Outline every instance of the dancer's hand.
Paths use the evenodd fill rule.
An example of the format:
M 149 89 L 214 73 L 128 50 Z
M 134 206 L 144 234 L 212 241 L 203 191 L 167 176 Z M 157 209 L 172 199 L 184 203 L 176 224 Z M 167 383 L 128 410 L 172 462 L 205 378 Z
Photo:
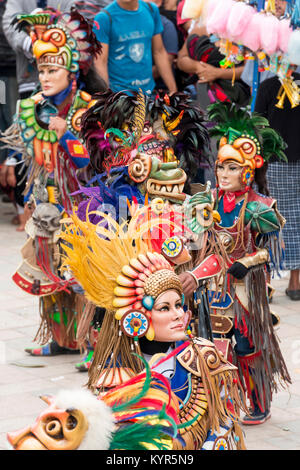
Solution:
M 194 292 L 197 288 L 198 286 L 196 280 L 193 276 L 193 275 L 188 272 L 184 272 L 180 274 L 179 275 L 180 281 L 181 281 L 185 298 L 188 299 Z
M 58 140 L 60 140 L 67 130 L 67 122 L 63 119 L 60 117 L 56 116 L 50 118 L 49 129 L 50 130 L 52 130 L 56 132 Z

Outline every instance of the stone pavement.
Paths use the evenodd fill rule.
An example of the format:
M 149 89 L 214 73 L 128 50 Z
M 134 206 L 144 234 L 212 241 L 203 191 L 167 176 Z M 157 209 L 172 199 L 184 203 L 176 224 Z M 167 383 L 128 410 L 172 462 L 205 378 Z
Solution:
M 61 356 L 46 358 L 33 358 L 24 353 L 24 348 L 34 346 L 32 340 L 37 330 L 39 320 L 37 299 L 22 292 L 12 281 L 11 277 L 21 260 L 20 250 L 26 239 L 25 232 L 18 233 L 10 222 L 14 214 L 13 205 L 0 202 L 0 366 L 0 450 L 7 450 L 6 432 L 20 429 L 32 423 L 40 412 L 45 409 L 45 403 L 39 399 L 42 394 L 55 394 L 58 389 L 65 388 L 71 389 L 84 386 L 87 380 L 87 374 L 78 372 L 73 365 L 83 356 Z M 288 391 L 282 389 L 274 396 L 271 417 L 265 424 L 252 427 L 244 427 L 246 445 L 249 450 L 300 450 L 300 301 L 296 302 L 290 301 L 284 292 L 288 282 L 285 276 L 278 280 L 274 280 L 273 285 L 276 290 L 271 309 L 281 317 L 277 333 L 281 341 L 281 348 L 293 382 Z

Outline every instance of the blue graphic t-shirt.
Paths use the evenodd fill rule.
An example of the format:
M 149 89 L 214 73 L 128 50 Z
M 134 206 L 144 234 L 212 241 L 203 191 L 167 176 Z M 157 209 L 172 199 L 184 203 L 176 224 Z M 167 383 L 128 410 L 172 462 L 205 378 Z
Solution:
M 140 0 L 138 10 L 134 11 L 122 9 L 116 0 L 105 8 L 109 13 L 101 12 L 95 17 L 94 29 L 97 39 L 102 43 L 109 44 L 108 71 L 110 89 L 115 92 L 121 91 L 142 89 L 144 93 L 151 93 L 155 85 L 152 74 L 152 47 L 151 42 L 154 35 L 162 33 L 163 29 L 158 8 L 155 4 L 151 3 L 151 8 L 144 2 Z

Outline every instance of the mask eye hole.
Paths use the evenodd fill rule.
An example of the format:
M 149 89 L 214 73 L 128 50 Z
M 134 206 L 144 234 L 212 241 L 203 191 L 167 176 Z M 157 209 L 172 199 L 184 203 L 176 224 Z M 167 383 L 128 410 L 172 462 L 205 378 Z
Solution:
M 193 211 L 193 216 L 197 221 L 199 225 L 203 227 L 207 227 L 211 224 L 212 220 L 212 215 L 211 208 L 208 204 L 203 205 L 200 204 L 194 208 Z
M 78 422 L 75 416 L 71 415 L 69 415 L 67 419 L 66 426 L 68 430 L 72 430 L 75 429 L 78 423 Z
M 52 42 L 57 46 L 59 47 L 65 44 L 66 38 L 64 33 L 60 31 L 54 31 L 52 35 L 51 36 L 51 42 Z

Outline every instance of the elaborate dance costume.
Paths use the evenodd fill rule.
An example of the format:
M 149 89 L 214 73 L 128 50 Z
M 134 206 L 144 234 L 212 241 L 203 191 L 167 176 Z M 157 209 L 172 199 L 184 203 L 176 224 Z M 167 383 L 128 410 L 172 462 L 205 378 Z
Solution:
M 33 355 L 48 355 L 71 352 L 77 349 L 76 336 L 76 316 L 84 310 L 85 301 L 82 291 L 71 281 L 61 277 L 58 270 L 61 263 L 61 251 L 59 245 L 61 226 L 60 220 L 72 210 L 73 204 L 79 204 L 80 198 L 71 194 L 78 189 L 78 170 L 83 169 L 89 163 L 89 155 L 79 136 L 81 116 L 92 103 L 91 96 L 77 87 L 77 81 L 80 71 L 87 72 L 93 58 L 101 49 L 92 32 L 91 25 L 73 8 L 70 13 L 62 13 L 49 9 L 35 14 L 18 16 L 15 21 L 18 28 L 29 30 L 34 54 L 41 75 L 49 74 L 50 84 L 32 97 L 18 102 L 15 121 L 4 137 L 6 144 L 17 153 L 19 159 L 27 169 L 26 173 L 27 181 L 24 200 L 31 206 L 32 216 L 26 224 L 27 241 L 22 250 L 23 260 L 13 277 L 14 282 L 27 293 L 38 296 L 40 300 L 41 324 L 35 340 L 41 344 L 46 344 L 52 337 L 53 341 L 40 349 L 26 350 Z M 67 83 L 65 88 L 56 93 L 51 93 L 51 74 L 62 73 Z M 50 126 L 53 118 L 64 124 L 61 136 Z
M 190 257 L 180 236 L 191 232 L 184 228 L 184 219 L 181 208 L 186 196 L 180 187 L 187 179 L 186 173 L 179 167 L 176 158 L 166 140 L 154 135 L 153 126 L 145 124 L 145 103 L 139 96 L 130 115 L 136 119 L 128 119 L 121 128 L 104 126 L 103 119 L 98 119 L 97 104 L 86 113 L 83 124 L 88 149 L 93 157 L 92 164 L 109 163 L 110 172 L 98 179 L 99 187 L 81 188 L 82 192 L 93 197 L 81 203 L 67 222 L 62 236 L 66 256 L 64 266 L 67 276 L 73 276 L 79 283 L 92 306 L 102 308 L 104 313 L 93 360 L 89 370 L 88 386 L 101 397 L 115 387 L 124 386 L 123 393 L 126 393 L 126 381 L 131 380 L 145 368 L 140 357 L 146 358 L 154 369 L 168 378 L 172 390 L 179 401 L 177 419 L 181 422 L 180 439 L 172 442 L 172 448 L 196 449 L 217 447 L 244 447 L 243 440 L 237 421 L 239 410 L 244 407 L 240 397 L 239 381 L 236 367 L 231 365 L 209 340 L 193 337 L 189 325 L 191 315 L 184 304 L 180 279 L 174 270 L 179 264 L 189 262 Z M 170 123 L 167 115 L 152 108 L 152 113 L 160 119 L 156 129 L 160 136 L 166 128 L 172 130 L 176 138 L 176 126 L 180 126 L 185 110 L 179 110 Z M 111 208 L 116 195 L 124 194 L 130 202 L 130 217 L 120 218 L 119 222 L 106 205 L 111 201 Z M 167 294 L 176 297 L 175 318 L 171 320 L 162 312 L 158 313 L 158 324 L 154 317 L 156 302 Z M 122 94 L 112 96 L 106 103 L 115 106 L 119 97 L 127 104 L 132 98 Z M 167 98 L 161 102 L 167 109 L 170 104 Z M 207 140 L 207 131 L 198 126 L 202 131 L 203 137 Z M 150 176 L 155 182 L 155 188 L 149 185 Z M 120 118 L 119 114 L 111 114 L 107 118 Z M 139 208 L 139 194 L 145 206 Z M 110 179 L 115 183 L 121 180 L 122 184 L 109 185 Z M 110 134 L 109 142 L 105 141 L 104 134 Z M 166 358 L 161 359 L 161 353 L 167 354 Z M 179 201 L 175 209 L 171 204 Z M 152 187 L 155 191 L 146 191 Z M 121 166 L 112 165 L 119 162 Z
M 242 407 L 237 369 L 218 350 L 213 343 L 205 339 L 193 337 L 189 326 L 190 312 L 185 309 L 181 282 L 171 265 L 161 253 L 154 252 L 142 239 L 140 233 L 129 224 L 120 225 L 107 214 L 99 212 L 101 219 L 96 226 L 88 220 L 83 222 L 74 214 L 64 234 L 66 257 L 64 265 L 74 276 L 83 287 L 86 297 L 96 305 L 104 307 L 106 311 L 100 332 L 94 359 L 89 372 L 89 385 L 92 390 L 100 392 L 100 396 L 105 396 L 106 392 L 121 384 L 142 371 L 144 366 L 139 357 L 143 355 L 156 370 L 168 378 L 172 389 L 179 401 L 179 421 L 187 424 L 179 432 L 184 442 L 173 442 L 173 449 L 197 449 L 204 448 L 215 445 L 223 439 L 227 446 L 243 446 L 241 433 L 237 421 L 238 412 Z M 161 353 L 167 353 L 167 361 L 161 361 Z M 149 228 L 155 225 L 155 220 L 148 223 Z M 161 301 L 163 310 L 158 310 Z M 164 221 L 170 223 L 168 216 Z
M 263 423 L 269 416 L 272 396 L 279 383 L 290 384 L 290 378 L 275 335 L 267 296 L 266 269 L 280 267 L 282 252 L 280 232 L 284 222 L 276 207 L 277 202 L 254 191 L 252 184 L 259 174 L 271 152 L 283 157 L 283 142 L 262 118 L 220 103 L 211 107 L 210 119 L 218 124 L 211 133 L 221 137 L 216 166 L 218 187 L 212 192 L 208 184 L 199 191 L 190 182 L 197 152 L 208 144 L 208 135 L 196 108 L 192 109 L 183 95 L 166 96 L 158 94 L 154 100 L 147 100 L 139 93 L 128 94 L 107 92 L 96 96 L 97 100 L 84 116 L 81 136 L 91 157 L 87 173 L 92 169 L 92 179 L 76 193 L 85 196 L 65 221 L 64 230 L 59 234 L 64 250 L 64 261 L 59 270 L 61 278 L 76 280 L 89 303 L 80 326 L 81 339 L 85 339 L 96 310 L 100 309 L 101 325 L 93 358 L 89 366 L 88 389 L 81 395 L 70 391 L 49 402 L 50 408 L 39 417 L 35 425 L 21 434 L 9 435 L 9 441 L 15 448 L 84 449 L 163 449 L 184 450 L 245 448 L 239 421 L 240 411 L 246 412 L 243 424 Z M 186 249 L 185 235 L 189 239 L 192 232 L 198 236 L 192 260 Z M 186 279 L 192 283 L 193 301 L 185 297 Z M 253 409 L 249 415 L 245 402 L 245 391 Z M 233 336 L 236 344 L 233 350 L 230 343 Z M 193 335 L 202 330 L 206 335 Z
M 92 214 L 92 210 L 99 208 L 114 215 L 115 220 L 127 220 L 131 215 L 128 208 L 128 202 L 134 206 L 137 204 L 142 205 L 154 199 L 166 202 L 170 209 L 175 204 L 177 213 L 182 212 L 183 203 L 191 182 L 195 176 L 200 165 L 205 163 L 209 144 L 208 132 L 203 122 L 203 113 L 198 107 L 194 107 L 186 94 L 178 93 L 170 97 L 160 92 L 152 101 L 141 93 L 114 93 L 109 91 L 93 95 L 96 103 L 86 113 L 82 121 L 82 136 L 91 158 L 87 172 L 92 176 L 88 184 L 79 189 L 86 199 L 79 204 L 77 213 L 81 219 L 85 221 L 87 206 L 90 213 L 90 221 L 98 222 L 97 214 Z M 103 310 L 90 304 L 78 327 L 78 339 L 84 343 L 89 336 L 89 349 L 85 360 L 77 366 L 79 370 L 87 371 L 91 365 L 93 345 L 103 318 Z M 164 240 L 172 236 L 169 231 Z
M 89 391 L 60 391 L 57 396 L 44 400 L 50 405 L 36 420 L 34 425 L 18 432 L 8 434 L 9 443 L 17 450 L 33 449 L 66 450 L 80 449 L 179 450 L 225 450 L 246 448 L 238 420 L 241 409 L 246 411 L 237 370 L 211 342 L 205 339 L 193 337 L 190 327 L 191 314 L 185 307 L 181 282 L 173 266 L 189 261 L 190 256 L 177 234 L 185 232 L 181 216 L 162 202 L 155 201 L 148 206 L 132 208 L 131 221 L 119 224 L 108 214 L 97 210 L 98 223 L 89 219 L 96 214 L 87 210 L 85 220 L 81 220 L 75 212 L 66 222 L 65 230 L 61 235 L 64 244 L 65 258 L 62 270 L 74 276 L 83 288 L 86 296 L 91 303 L 105 308 L 105 314 L 98 341 L 94 360 L 90 369 L 90 387 L 99 397 Z M 168 240 L 166 233 L 172 235 Z
M 212 333 L 229 348 L 234 337 L 236 343 L 230 359 L 238 365 L 241 379 L 251 404 L 252 414 L 244 418 L 244 424 L 258 424 L 266 420 L 270 415 L 272 393 L 278 391 L 278 384 L 287 384 L 291 382 L 274 330 L 267 293 L 266 270 L 277 270 L 282 267 L 283 253 L 281 238 L 281 229 L 284 223 L 284 219 L 277 210 L 276 201 L 257 192 L 252 188 L 255 178 L 260 189 L 262 180 L 258 176 L 264 172 L 263 163 L 273 154 L 284 159 L 284 144 L 281 138 L 268 124 L 266 119 L 254 114 L 250 116 L 248 112 L 235 109 L 229 105 L 219 103 L 211 106 L 209 116 L 215 126 L 212 130 L 212 134 L 220 138 L 216 166 L 217 188 L 210 194 L 220 217 L 219 221 L 215 221 L 211 235 L 203 249 L 201 263 L 190 272 L 197 281 L 207 279 L 208 275 L 215 275 L 215 286 L 210 288 L 210 302 Z M 196 210 L 195 218 L 188 224 L 195 233 L 201 232 L 197 224 L 197 206 L 200 196 L 196 195 L 188 201 L 189 210 Z M 222 259 L 211 250 L 212 240 L 223 249 Z

